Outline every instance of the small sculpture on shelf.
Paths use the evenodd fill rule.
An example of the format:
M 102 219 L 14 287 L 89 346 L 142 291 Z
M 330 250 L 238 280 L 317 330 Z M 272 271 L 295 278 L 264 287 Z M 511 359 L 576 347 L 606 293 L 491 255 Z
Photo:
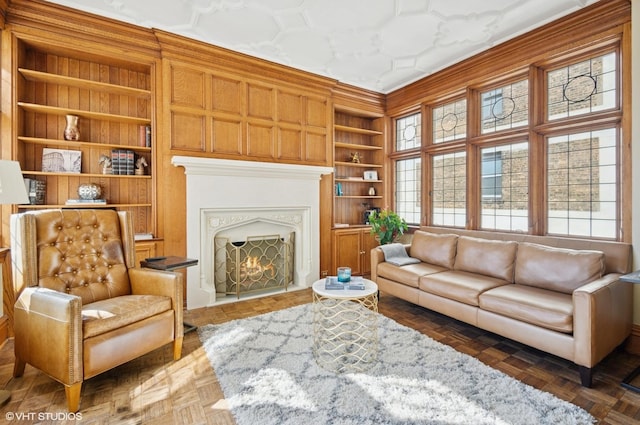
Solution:
M 144 168 L 148 166 L 148 164 L 144 156 L 140 156 L 136 161 L 135 166 L 135 174 L 138 175 L 145 175 L 145 171 Z
M 360 156 L 361 155 L 357 152 L 350 154 L 350 162 L 355 163 L 360 163 L 361 161 Z
M 106 155 L 102 154 L 99 158 L 99 163 L 102 167 L 102 174 L 112 174 L 112 162 L 110 157 Z

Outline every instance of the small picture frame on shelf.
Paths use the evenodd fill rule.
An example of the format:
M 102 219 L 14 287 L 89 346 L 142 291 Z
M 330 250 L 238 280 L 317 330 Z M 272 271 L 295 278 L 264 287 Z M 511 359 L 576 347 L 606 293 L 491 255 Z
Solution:
M 364 180 L 378 180 L 378 176 L 377 171 L 364 171 L 364 175 L 363 176 Z
M 42 171 L 47 172 L 79 173 L 81 172 L 81 157 L 82 153 L 81 151 L 49 148 L 43 148 L 42 163 Z

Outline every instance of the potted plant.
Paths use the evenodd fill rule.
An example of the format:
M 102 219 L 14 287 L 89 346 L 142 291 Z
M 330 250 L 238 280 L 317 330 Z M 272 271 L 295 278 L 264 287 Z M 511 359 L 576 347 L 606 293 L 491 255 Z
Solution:
M 386 209 L 379 212 L 373 211 L 369 216 L 369 223 L 371 226 L 371 234 L 376 236 L 381 245 L 392 243 L 406 231 L 408 230 L 408 226 L 405 220 L 396 213 L 390 210 Z

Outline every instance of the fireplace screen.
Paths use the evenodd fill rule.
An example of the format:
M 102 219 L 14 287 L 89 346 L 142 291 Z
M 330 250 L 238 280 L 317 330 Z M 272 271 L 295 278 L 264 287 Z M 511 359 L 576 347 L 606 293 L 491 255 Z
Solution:
M 215 237 L 216 255 L 216 291 L 228 294 L 234 294 L 239 298 L 241 294 L 251 292 L 277 288 L 286 288 L 293 283 L 294 263 L 294 231 L 284 237 L 279 235 L 251 236 L 247 237 L 245 241 L 231 241 L 225 237 Z

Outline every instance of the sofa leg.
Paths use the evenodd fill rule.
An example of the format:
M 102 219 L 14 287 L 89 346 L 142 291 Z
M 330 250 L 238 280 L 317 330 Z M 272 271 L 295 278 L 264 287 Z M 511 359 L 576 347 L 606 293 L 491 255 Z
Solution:
M 65 390 L 68 408 L 69 413 L 76 413 L 79 409 L 80 396 L 81 394 L 82 381 L 77 383 L 69 385 L 65 385 Z
M 16 357 L 14 365 L 13 377 L 19 377 L 23 376 L 25 370 L 26 362 Z
M 174 360 L 179 360 L 181 357 L 182 345 L 183 341 L 183 337 L 175 338 L 175 339 L 173 343 L 173 356 Z
M 581 382 L 581 385 L 585 387 L 590 388 L 592 385 L 592 368 L 590 368 L 583 366 L 579 366 L 579 370 Z

